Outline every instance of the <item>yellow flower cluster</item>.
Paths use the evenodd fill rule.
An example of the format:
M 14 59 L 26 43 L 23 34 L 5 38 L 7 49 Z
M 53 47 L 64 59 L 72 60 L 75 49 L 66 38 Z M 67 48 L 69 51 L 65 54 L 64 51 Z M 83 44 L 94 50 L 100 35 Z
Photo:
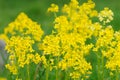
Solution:
M 108 8 L 103 8 L 105 9 L 101 11 L 98 16 L 99 20 L 105 24 L 111 22 L 113 19 L 113 15 L 114 15 L 112 11 Z
M 115 32 L 113 36 L 113 40 L 109 43 L 110 46 L 108 48 L 104 53 L 105 53 L 110 56 L 107 56 L 108 60 L 106 64 L 106 67 L 113 71 L 116 71 L 114 70 L 119 71 L 120 67 L 120 53 L 119 55 L 120 49 L 120 32 Z
M 101 53 L 98 55 L 102 55 L 101 58 L 102 58 L 106 57 L 107 59 L 106 68 L 108 68 L 112 70 L 116 70 L 117 66 L 119 69 L 119 56 L 118 51 L 119 53 L 119 46 L 118 48 L 119 42 L 118 37 L 117 35 L 117 39 L 115 35 L 116 35 L 111 25 L 104 25 L 107 23 L 111 22 L 113 19 L 114 14 L 113 13 L 109 8 L 105 8 L 99 13 L 94 9 L 95 5 L 95 4 L 92 0 L 88 0 L 88 2 L 81 5 L 78 4 L 80 3 L 76 0 L 70 0 L 72 1 L 68 4 L 69 5 L 65 4 L 62 9 L 63 14 L 57 17 L 56 18 L 54 22 L 55 23 L 53 33 L 50 35 L 45 37 L 41 46 L 40 50 L 43 50 L 44 54 L 44 55 L 48 56 L 49 55 L 50 56 L 48 60 L 54 57 L 56 57 L 55 60 L 58 60 L 57 63 L 54 63 L 53 67 L 56 66 L 61 69 L 66 71 L 66 70 L 70 69 L 70 73 L 68 73 L 71 78 L 79 78 L 83 75 L 86 75 L 92 68 L 89 62 L 88 64 L 84 57 L 87 54 L 91 52 L 89 52 L 92 47 L 94 52 L 95 50 L 95 53 Z M 100 20 L 100 22 L 95 22 L 93 23 L 91 19 L 91 18 L 96 17 Z M 94 37 L 95 42 L 89 44 L 85 43 L 90 39 L 93 39 Z M 103 24 L 99 23 L 102 22 L 103 22 Z M 81 65 L 82 63 L 82 67 Z
M 17 35 L 24 36 L 28 36 L 28 35 L 32 37 L 32 39 L 34 39 L 36 41 L 40 41 L 42 36 L 43 32 L 40 27 L 40 25 L 35 22 L 34 22 L 30 19 L 29 19 L 25 13 L 20 13 L 19 15 L 14 22 L 12 22 L 5 28 L 4 33 L 7 35 L 11 35 L 12 36 Z
M 104 29 L 101 28 L 98 32 L 98 35 L 96 36 L 97 40 L 95 46 L 94 51 L 97 51 L 102 48 L 106 48 L 110 46 L 109 45 L 113 39 L 114 31 L 112 27 L 110 26 L 108 26 Z M 105 57 L 105 55 L 107 56 L 109 55 L 103 54 Z
M 99 26 L 101 25 L 97 25 L 99 28 L 97 31 L 96 28 L 94 32 L 97 34 L 95 36 L 96 40 L 93 50 L 98 55 L 102 55 L 101 58 L 102 56 L 104 60 L 106 58 L 107 61 L 106 61 L 105 65 L 102 66 L 104 66 L 108 69 L 110 69 L 112 71 L 116 71 L 118 70 L 119 72 L 120 66 L 120 54 L 119 56 L 120 49 L 119 44 L 120 46 L 120 32 L 118 31 L 114 31 L 111 25 L 105 26 L 104 28 L 101 24 L 102 27 Z
M 40 25 L 39 25 L 35 22 L 34 22 L 30 19 L 23 13 L 21 13 L 14 22 L 12 22 L 7 26 L 9 27 L 6 27 L 3 35 L 1 35 L 6 42 L 6 49 L 9 54 L 9 62 L 10 63 L 6 64 L 6 68 L 10 70 L 10 72 L 11 72 L 15 75 L 17 75 L 19 71 L 19 68 L 24 68 L 25 65 L 28 65 L 33 62 L 33 63 L 37 64 L 40 63 L 41 59 L 40 55 L 33 49 L 33 45 L 34 45 L 36 41 L 40 41 L 43 34 L 43 32 L 40 27 Z M 7 37 L 8 38 L 7 41 L 5 36 L 9 36 L 9 38 Z
M 52 7 L 48 8 L 48 12 L 58 12 L 59 11 L 59 7 L 55 4 L 51 4 L 51 6 Z
M 75 79 L 78 78 L 82 77 L 83 75 L 87 75 L 92 68 L 92 66 L 86 61 L 84 56 L 88 54 L 89 54 L 89 52 L 93 46 L 93 44 L 87 44 L 86 41 L 92 37 L 93 31 L 93 26 L 92 22 L 89 18 L 90 15 L 93 15 L 90 17 L 94 17 L 97 16 L 97 11 L 93 9 L 95 5 L 92 1 L 88 1 L 88 2 L 80 6 L 77 0 L 71 0 L 71 2 L 67 5 L 66 3 L 62 9 L 63 13 L 62 15 L 56 17 L 54 23 L 55 23 L 54 28 L 55 30 L 52 31 L 52 33 L 44 38 L 42 44 L 39 46 L 41 51 L 42 49 L 43 51 L 43 55 L 45 55 L 47 60 L 48 61 L 52 59 L 54 64 L 51 66 L 50 64 L 52 63 L 48 62 L 47 63 L 48 66 L 45 68 L 54 67 L 51 69 L 60 69 L 64 71 L 70 70 L 68 74 L 70 77 Z M 53 61 L 57 61 L 57 63 L 55 62 Z M 46 57 L 49 56 L 49 58 Z M 85 11 L 87 10 L 88 12 Z
M 8 39 L 8 37 L 4 34 L 0 34 L 0 40 L 2 40 L 7 41 Z
M 9 60 L 10 60 L 9 64 L 6 65 L 6 69 L 7 67 L 13 74 L 17 74 L 18 70 L 17 66 L 18 67 L 22 67 L 22 68 L 27 64 L 28 66 L 31 62 L 35 62 L 33 63 L 38 64 L 41 60 L 40 56 L 37 52 L 36 54 L 31 54 L 35 51 L 32 49 L 32 44 L 35 42 L 29 38 L 31 37 L 24 37 L 24 38 L 19 36 L 15 37 L 14 35 L 13 37 L 11 37 L 9 41 L 7 43 L 6 49 L 8 52 L 9 54 L 10 52 Z M 13 68 L 15 69 L 12 69 Z

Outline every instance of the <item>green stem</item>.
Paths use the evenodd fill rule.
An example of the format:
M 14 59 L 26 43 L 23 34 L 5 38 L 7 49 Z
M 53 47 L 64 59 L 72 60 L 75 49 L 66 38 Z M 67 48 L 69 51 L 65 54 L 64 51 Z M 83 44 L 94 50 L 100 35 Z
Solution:
M 54 15 L 56 19 L 57 17 L 57 15 L 54 11 Z
M 65 72 L 65 80 L 68 80 L 68 76 L 69 72 L 68 74 L 66 69 Z
M 41 62 L 37 65 L 34 76 L 34 80 L 36 80 L 37 75 L 42 63 Z
M 30 80 L 30 74 L 29 69 L 30 71 L 29 66 L 29 65 L 28 63 L 27 70 L 27 76 L 28 74 L 27 80 Z
M 97 72 L 98 80 L 100 80 L 100 63 L 98 55 L 99 56 L 97 53 L 97 70 L 98 68 Z
M 104 80 L 104 56 L 102 54 L 102 75 L 101 73 L 102 76 L 102 80 Z
M 97 76 L 98 74 L 98 80 L 104 80 L 104 57 L 101 53 L 101 55 L 97 54 L 97 63 L 98 71 Z M 99 56 L 100 56 L 100 57 L 99 58 Z
M 58 74 L 59 75 L 58 69 L 59 57 L 58 55 L 57 57 L 57 62 L 56 73 L 56 80 L 60 79 L 59 78 Z
M 119 75 L 118 68 L 117 66 L 116 73 L 116 80 L 119 80 Z
M 49 76 L 49 65 L 46 69 L 46 80 L 48 80 Z
M 58 80 L 58 69 L 56 69 L 56 80 Z

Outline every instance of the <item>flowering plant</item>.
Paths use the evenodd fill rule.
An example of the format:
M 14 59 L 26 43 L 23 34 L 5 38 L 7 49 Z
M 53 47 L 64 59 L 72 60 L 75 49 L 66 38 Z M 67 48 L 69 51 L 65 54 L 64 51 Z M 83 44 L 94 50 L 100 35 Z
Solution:
M 51 79 L 62 80 L 90 80 L 93 78 L 91 77 L 93 73 L 97 75 L 96 79 L 99 80 L 106 80 L 110 78 L 112 79 L 116 78 L 116 80 L 120 79 L 119 78 L 120 60 L 120 46 L 119 48 L 120 42 L 120 32 L 116 31 L 113 30 L 112 26 L 107 23 L 109 23 L 113 20 L 113 16 L 114 16 L 113 12 L 108 8 L 104 8 L 102 11 L 98 12 L 95 8 L 95 4 L 92 0 L 88 0 L 88 2 L 84 3 L 81 6 L 78 1 L 79 0 L 71 0 L 69 4 L 65 4 L 60 11 L 58 5 L 52 3 L 50 9 L 49 7 L 47 12 L 53 13 L 55 17 L 53 29 L 49 35 L 45 35 L 43 30 L 42 30 L 40 25 L 33 21 L 24 13 L 20 13 L 16 20 L 12 22 L 5 28 L 4 33 L 0 35 L 0 39 L 5 39 L 6 43 L 5 51 L 6 49 L 9 55 L 8 62 L 5 66 L 10 72 L 11 73 L 13 77 L 9 78 L 11 79 L 22 80 L 33 80 L 40 79 L 47 80 Z M 90 60 L 89 59 L 92 54 L 96 57 L 97 61 L 95 64 Z M 94 18 L 97 18 L 97 21 L 94 21 Z M 57 12 L 61 12 L 60 16 Z M 30 76 L 34 74 L 34 77 Z M 108 75 L 107 77 L 104 75 Z M 33 70 L 33 72 L 30 71 Z M 26 73 L 25 75 L 23 74 Z M 23 77 L 26 76 L 28 77 Z

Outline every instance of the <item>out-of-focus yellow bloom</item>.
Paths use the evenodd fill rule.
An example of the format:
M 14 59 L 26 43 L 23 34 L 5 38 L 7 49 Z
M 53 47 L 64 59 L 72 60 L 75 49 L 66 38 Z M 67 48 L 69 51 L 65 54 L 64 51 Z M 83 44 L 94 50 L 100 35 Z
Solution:
M 90 17 L 94 17 L 98 16 L 98 12 L 95 10 L 93 10 L 92 12 L 91 10 Z
M 0 40 L 4 40 L 6 42 L 8 39 L 7 35 L 3 34 L 0 34 Z
M 41 58 L 39 54 L 37 52 L 34 56 L 33 61 L 36 65 L 37 64 L 41 62 Z
M 20 78 L 16 78 L 16 80 L 23 80 Z
M 59 9 L 58 5 L 54 4 L 53 5 L 52 3 L 50 8 L 48 8 L 47 12 L 58 12 L 59 10 Z
M 99 20 L 105 24 L 111 22 L 113 19 L 114 14 L 113 13 L 109 8 L 104 8 L 104 10 L 100 11 L 100 13 L 98 15 Z
M 72 72 L 74 73 L 70 73 L 70 76 L 74 79 L 79 78 L 80 77 L 80 73 L 76 72 Z
M 112 72 L 110 72 L 110 76 L 113 76 L 115 74 Z
M 0 80 L 6 80 L 8 79 L 4 78 L 0 77 Z
M 45 68 L 47 68 L 48 64 L 47 65 L 47 60 L 45 56 L 41 56 L 41 60 L 44 65 Z
M 12 64 L 12 67 L 10 64 L 6 64 L 5 66 L 8 70 L 9 69 L 10 72 L 14 74 L 12 75 L 17 75 L 18 73 L 17 66 L 14 65 L 16 64 Z

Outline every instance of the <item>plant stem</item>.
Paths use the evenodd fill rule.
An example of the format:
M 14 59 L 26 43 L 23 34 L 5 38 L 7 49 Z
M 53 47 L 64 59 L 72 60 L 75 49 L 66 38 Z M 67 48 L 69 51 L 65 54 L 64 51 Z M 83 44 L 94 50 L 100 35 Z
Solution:
M 66 69 L 65 72 L 65 80 L 68 80 L 68 74 Z
M 119 80 L 119 75 L 118 68 L 117 66 L 116 73 L 116 80 Z
M 29 65 L 28 63 L 27 69 L 27 73 L 28 77 L 27 80 L 30 80 L 30 74 L 29 69 Z
M 57 17 L 57 15 L 54 11 L 54 15 L 56 19 Z
M 48 80 L 49 76 L 49 67 L 47 67 L 46 70 L 46 80 Z
M 56 69 L 56 80 L 58 80 L 58 69 Z
M 102 80 L 104 80 L 104 57 L 103 54 L 101 60 L 102 58 L 101 62 L 102 60 L 102 75 L 101 73 L 102 77 Z
M 34 80 L 36 80 L 37 75 L 40 67 L 41 67 L 41 63 L 39 63 L 35 71 L 34 78 Z
M 100 63 L 98 55 L 99 56 L 97 53 L 97 72 L 98 80 L 100 80 Z
M 97 61 L 98 73 L 97 72 L 98 76 L 98 80 L 104 80 L 104 57 L 101 53 L 101 55 L 97 54 Z M 99 58 L 99 56 L 100 56 L 100 57 Z
M 56 80 L 60 79 L 59 78 L 58 74 L 59 76 L 58 68 L 59 56 L 57 56 L 57 62 L 56 73 Z

